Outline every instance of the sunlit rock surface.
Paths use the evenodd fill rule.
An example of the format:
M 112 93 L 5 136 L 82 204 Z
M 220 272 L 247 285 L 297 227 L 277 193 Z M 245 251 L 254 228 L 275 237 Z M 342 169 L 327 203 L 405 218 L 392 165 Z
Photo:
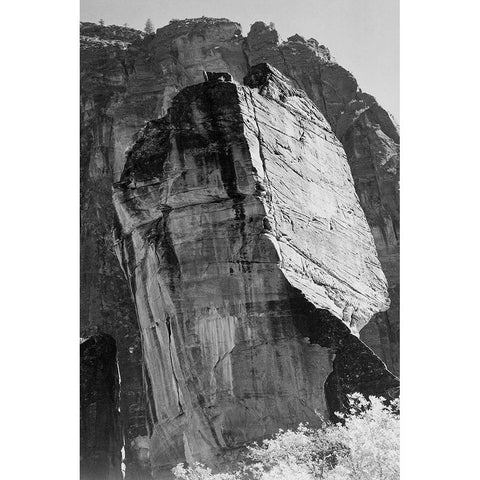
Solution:
M 304 90 L 320 109 L 346 152 L 358 196 L 373 235 L 383 270 L 388 280 L 391 305 L 387 311 L 376 315 L 361 331 L 361 336 L 387 364 L 393 373 L 398 373 L 398 237 L 398 137 L 394 123 L 373 97 L 361 92 L 353 76 L 334 61 L 328 49 L 314 40 L 295 35 L 282 42 L 273 26 L 258 21 L 244 37 L 239 24 L 226 19 L 203 18 L 171 22 L 151 36 L 130 28 L 82 23 L 81 28 L 81 268 L 81 335 L 88 336 L 100 329 L 115 337 L 122 382 L 120 406 L 125 439 L 126 480 L 150 478 L 144 438 L 148 438 L 152 422 L 147 403 L 148 378 L 142 365 L 140 337 L 130 291 L 115 255 L 111 232 L 114 214 L 111 196 L 112 183 L 119 180 L 125 161 L 125 152 L 134 134 L 150 120 L 164 116 L 174 96 L 185 87 L 203 81 L 203 71 L 228 72 L 240 83 L 252 65 L 267 61 L 291 78 L 295 86 Z M 349 319 L 351 306 L 343 314 Z
M 135 299 L 149 384 L 153 424 L 148 453 L 155 478 L 169 478 L 169 468 L 182 461 L 198 461 L 220 466 L 242 445 L 306 421 L 316 424 L 319 420 L 316 412 L 328 416 L 341 406 L 346 394 L 355 391 L 392 396 L 398 383 L 380 359 L 355 336 L 374 314 L 389 308 L 387 285 L 376 254 L 373 238 L 358 200 L 343 148 L 314 104 L 276 70 L 264 64 L 253 68 L 244 87 L 228 79 L 228 75 L 185 89 L 174 98 L 172 107 L 166 117 L 152 121 L 137 135 L 123 173 L 113 192 L 118 221 L 115 246 Z
M 387 364 L 394 373 L 399 374 L 399 238 L 400 234 L 399 213 L 399 130 L 393 118 L 376 102 L 375 98 L 361 90 L 352 74 L 333 60 L 328 49 L 313 39 L 305 39 L 298 34 L 281 41 L 274 27 L 263 22 L 256 22 L 252 26 L 246 40 L 245 50 L 251 65 L 262 62 L 268 62 L 292 79 L 295 85 L 305 91 L 324 114 L 336 136 L 343 144 L 355 183 L 355 187 L 373 235 L 382 267 L 388 281 L 391 306 L 388 311 L 378 315 L 361 331 L 361 336 Z

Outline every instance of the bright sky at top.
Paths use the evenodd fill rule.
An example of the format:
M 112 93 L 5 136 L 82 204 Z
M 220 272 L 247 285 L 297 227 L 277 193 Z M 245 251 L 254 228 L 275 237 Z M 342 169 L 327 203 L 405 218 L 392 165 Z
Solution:
M 214 17 L 225 17 L 242 25 L 243 35 L 247 35 L 251 24 L 256 21 L 273 22 L 283 40 L 296 33 L 306 38 L 314 38 L 328 47 L 338 63 L 353 73 L 363 90 L 375 96 L 381 105 L 388 109 L 399 122 L 399 0 L 81 0 L 81 20 L 97 22 L 101 18 L 107 24 L 122 25 L 126 23 L 133 28 L 143 29 L 146 19 L 150 17 L 156 29 L 165 26 L 172 18 L 181 19 L 205 16 Z

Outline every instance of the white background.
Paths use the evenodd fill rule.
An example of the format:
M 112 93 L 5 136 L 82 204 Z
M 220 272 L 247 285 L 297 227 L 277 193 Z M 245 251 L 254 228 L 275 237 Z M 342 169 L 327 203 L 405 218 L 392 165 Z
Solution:
M 79 437 L 78 367 L 79 295 L 79 112 L 78 108 L 79 74 L 78 33 L 79 5 L 70 1 L 11 1 L 2 8 L 0 93 L 1 97 L 0 203 L 1 211 L 1 320 L 0 341 L 1 391 L 1 480 L 78 479 Z M 477 411 L 480 356 L 479 227 L 480 190 L 479 167 L 479 15 L 474 1 L 403 1 L 401 7 L 401 94 L 402 144 L 401 207 L 402 241 L 401 264 L 402 302 L 402 480 L 478 479 L 479 416 Z

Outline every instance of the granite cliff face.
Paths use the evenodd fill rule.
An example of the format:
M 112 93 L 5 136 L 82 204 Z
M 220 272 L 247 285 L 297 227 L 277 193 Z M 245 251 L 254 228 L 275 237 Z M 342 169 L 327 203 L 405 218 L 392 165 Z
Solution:
M 175 21 L 147 36 L 135 30 L 111 26 L 105 27 L 83 22 L 81 29 L 81 335 L 88 336 L 100 331 L 110 333 L 117 342 L 119 367 L 122 379 L 120 405 L 125 444 L 126 479 L 151 478 L 147 446 L 152 427 L 151 386 L 142 358 L 142 346 L 131 292 L 115 255 L 111 232 L 114 214 L 111 196 L 111 185 L 119 180 L 124 167 L 126 150 L 135 134 L 148 121 L 165 116 L 175 95 L 185 87 L 203 82 L 203 71 L 229 72 L 240 84 L 252 65 L 267 61 L 283 73 L 317 105 L 346 152 L 357 194 L 374 238 L 379 258 L 388 281 L 391 305 L 387 311 L 376 314 L 361 332 L 361 336 L 387 364 L 394 373 L 398 373 L 398 138 L 396 126 L 371 96 L 361 92 L 351 74 L 335 63 L 327 48 L 312 39 L 305 40 L 297 34 L 282 43 L 272 27 L 260 22 L 253 25 L 247 37 L 242 36 L 240 25 L 225 19 L 202 18 L 183 21 Z M 364 325 L 368 315 L 354 314 L 347 307 L 345 317 L 353 317 L 358 329 Z
M 184 460 L 221 465 L 238 447 L 304 421 L 318 423 L 317 411 L 328 417 L 343 404 L 346 394 L 355 391 L 393 397 L 398 382 L 377 356 L 355 336 L 375 313 L 388 309 L 387 287 L 367 222 L 359 203 L 344 151 L 321 113 L 302 91 L 294 89 L 278 71 L 264 64 L 253 67 L 244 87 L 231 80 L 228 74 L 182 90 L 175 98 L 167 117 L 147 123 L 129 152 L 125 169 L 113 193 L 119 223 L 116 232 L 118 254 L 134 295 L 151 392 L 152 425 L 149 454 L 154 478 L 169 478 L 169 468 Z

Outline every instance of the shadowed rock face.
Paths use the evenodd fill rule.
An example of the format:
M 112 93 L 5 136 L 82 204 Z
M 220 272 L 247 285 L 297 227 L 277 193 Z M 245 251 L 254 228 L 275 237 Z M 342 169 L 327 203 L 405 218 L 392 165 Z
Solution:
M 398 372 L 398 136 L 389 116 L 370 96 L 360 91 L 353 76 L 334 61 L 327 48 L 312 39 L 306 40 L 298 34 L 281 43 L 275 30 L 260 21 L 253 25 L 248 36 L 243 38 L 239 24 L 225 19 L 202 18 L 172 22 L 151 35 L 117 26 L 102 27 L 87 23 L 81 25 L 81 331 L 83 337 L 93 334 L 98 328 L 114 336 L 117 343 L 119 364 L 122 378 L 121 415 L 125 435 L 126 479 L 150 478 L 145 443 L 151 428 L 153 413 L 148 411 L 150 391 L 149 380 L 142 365 L 140 335 L 130 291 L 115 255 L 111 232 L 114 214 L 111 196 L 112 182 L 118 181 L 124 168 L 125 151 L 135 133 L 148 121 L 165 115 L 175 95 L 186 86 L 202 82 L 204 71 L 227 72 L 240 83 L 252 64 L 268 61 L 285 74 L 314 101 L 343 145 L 352 173 L 356 191 L 372 232 L 382 266 L 388 281 L 391 306 L 386 312 L 379 313 L 361 330 L 361 336 L 387 364 L 394 373 Z M 350 318 L 352 308 L 346 308 L 345 317 Z
M 121 480 L 121 449 L 123 445 L 119 413 L 119 382 L 115 340 L 111 336 L 103 334 L 97 334 L 82 341 L 80 348 L 80 451 L 81 458 L 80 469 L 81 478 L 87 480 Z
M 81 184 L 81 337 L 89 336 L 99 328 L 115 337 L 118 348 L 118 359 L 122 377 L 121 414 L 126 439 L 125 452 L 127 469 L 126 480 L 150 478 L 150 469 L 145 459 L 143 444 L 148 437 L 149 413 L 146 409 L 148 382 L 143 371 L 139 331 L 130 292 L 114 252 L 111 232 L 114 215 L 111 190 L 112 183 L 118 180 L 124 167 L 125 151 L 133 136 L 147 121 L 165 114 L 174 95 L 187 85 L 203 82 L 203 70 L 230 72 L 239 82 L 248 71 L 239 24 L 226 20 L 199 19 L 191 22 L 175 22 L 144 38 L 142 33 L 120 27 L 102 27 L 87 23 L 81 24 L 81 160 L 80 164 Z
M 219 466 L 245 444 L 301 422 L 319 423 L 317 412 L 329 416 L 344 403 L 346 394 L 354 391 L 387 396 L 399 384 L 380 359 L 355 335 L 371 316 L 388 308 L 387 285 L 376 255 L 373 239 L 358 201 L 344 151 L 320 111 L 278 71 L 264 64 L 254 67 L 244 86 L 218 78 L 187 88 L 175 97 L 167 117 L 147 123 L 129 152 L 123 174 L 114 189 L 114 202 L 119 221 L 116 232 L 118 254 L 134 295 L 149 381 L 153 423 L 149 455 L 155 478 L 168 478 L 168 470 L 180 461 L 199 461 Z

